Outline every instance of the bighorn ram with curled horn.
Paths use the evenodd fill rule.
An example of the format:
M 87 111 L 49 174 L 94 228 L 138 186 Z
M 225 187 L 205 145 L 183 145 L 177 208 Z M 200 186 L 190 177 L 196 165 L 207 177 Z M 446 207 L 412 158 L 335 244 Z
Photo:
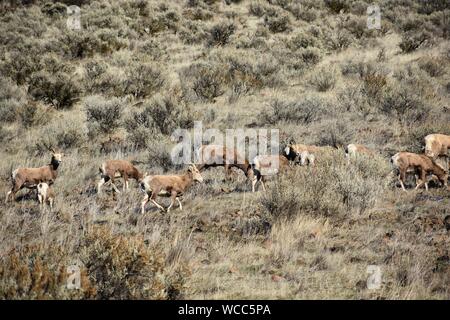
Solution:
M 194 181 L 203 182 L 203 179 L 199 171 L 194 164 L 191 164 L 184 175 L 146 175 L 142 180 L 140 184 L 141 190 L 146 194 L 141 204 L 141 209 L 142 215 L 145 211 L 145 206 L 149 200 L 157 207 L 163 211 L 166 211 L 160 204 L 156 202 L 156 196 L 162 196 L 171 197 L 171 202 L 167 210 L 168 213 L 176 200 L 178 202 L 180 210 L 182 210 L 182 205 L 180 199 L 186 190 L 191 186 Z
M 394 167 L 398 168 L 399 172 L 399 179 L 402 189 L 406 191 L 404 183 L 406 177 L 406 173 L 412 171 L 418 174 L 420 181 L 419 183 L 416 182 L 416 189 L 420 188 L 424 184 L 427 191 L 428 189 L 428 182 L 426 179 L 428 174 L 434 174 L 445 187 L 447 186 L 448 173 L 435 163 L 427 156 L 422 154 L 418 154 L 407 152 L 400 152 L 391 157 L 390 161 Z
M 122 177 L 124 181 L 123 187 L 123 191 L 128 190 L 128 178 L 133 178 L 139 183 L 143 177 L 143 175 L 130 161 L 124 160 L 108 160 L 104 161 L 99 169 L 101 175 L 101 179 L 98 183 L 97 189 L 97 193 L 101 195 L 101 187 L 106 183 L 111 183 L 114 189 L 117 193 L 121 193 L 120 192 L 114 183 L 115 178 L 119 178 Z
M 50 185 L 56 180 L 57 176 L 57 170 L 62 160 L 64 153 L 55 151 L 55 149 L 51 147 L 46 146 L 52 154 L 51 160 L 49 164 L 45 166 L 37 168 L 18 168 L 12 171 L 11 175 L 12 187 L 8 192 L 6 196 L 5 203 L 7 203 L 10 195 L 15 199 L 15 194 L 23 188 L 33 189 L 36 188 L 39 183 L 44 182 Z

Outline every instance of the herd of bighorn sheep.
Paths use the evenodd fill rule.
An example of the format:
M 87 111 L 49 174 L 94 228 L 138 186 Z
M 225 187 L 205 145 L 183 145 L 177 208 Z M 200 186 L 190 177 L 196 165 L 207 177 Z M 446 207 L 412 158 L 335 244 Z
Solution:
M 265 180 L 268 175 L 272 176 L 287 170 L 291 162 L 314 166 L 316 157 L 320 157 L 322 153 L 333 148 L 327 146 L 323 147 L 300 144 L 293 144 L 286 147 L 283 151 L 283 155 L 260 155 L 255 157 L 252 162 L 239 154 L 236 149 L 230 149 L 220 145 L 202 145 L 198 150 L 198 158 L 202 161 L 197 166 L 193 164 L 189 165 L 185 173 L 181 175 L 150 175 L 139 171 L 131 162 L 124 160 L 108 160 L 102 163 L 99 169 L 101 178 L 97 186 L 97 193 L 101 195 L 101 187 L 106 184 L 111 184 L 115 192 L 120 193 L 114 182 L 116 178 L 123 178 L 123 191 L 128 190 L 128 178 L 136 179 L 145 196 L 141 204 L 141 212 L 145 213 L 145 206 L 149 201 L 161 210 L 169 212 L 176 200 L 181 211 L 182 209 L 181 198 L 186 190 L 195 182 L 203 182 L 201 171 L 211 167 L 224 166 L 226 179 L 230 178 L 232 167 L 242 170 L 247 178 L 252 181 L 252 189 L 254 193 L 259 182 L 265 191 Z M 428 177 L 436 178 L 446 188 L 449 179 L 448 168 L 450 141 L 450 136 L 441 134 L 431 134 L 425 137 L 425 154 L 419 154 L 407 152 L 399 152 L 392 156 L 390 161 L 394 168 L 398 170 L 398 178 L 402 189 L 406 191 L 405 184 L 406 173 L 414 173 L 416 178 L 416 189 L 424 186 L 428 190 Z M 12 188 L 7 192 L 5 204 L 11 196 L 14 200 L 17 192 L 23 188 L 37 189 L 39 205 L 43 206 L 48 203 L 52 209 L 55 196 L 52 187 L 58 175 L 58 168 L 64 156 L 62 152 L 50 148 L 51 158 L 49 165 L 37 168 L 20 168 L 13 170 L 11 174 Z M 360 144 L 350 144 L 344 148 L 348 162 L 352 158 L 362 155 L 371 156 L 376 152 Z M 155 200 L 159 196 L 166 196 L 172 198 L 167 210 Z M 436 161 L 441 156 L 444 160 L 444 165 Z

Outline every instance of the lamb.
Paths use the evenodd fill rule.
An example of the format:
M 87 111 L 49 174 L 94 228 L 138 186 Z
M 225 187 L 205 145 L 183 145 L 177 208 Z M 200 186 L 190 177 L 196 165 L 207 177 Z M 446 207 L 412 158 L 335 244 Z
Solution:
M 102 163 L 99 169 L 101 176 L 97 189 L 98 194 L 101 194 L 101 187 L 106 183 L 111 183 L 114 189 L 117 193 L 121 193 L 120 192 L 114 183 L 114 179 L 122 177 L 124 181 L 123 190 L 124 191 L 128 189 L 128 178 L 132 178 L 139 182 L 144 176 L 131 162 L 124 160 L 108 160 Z
M 350 144 L 345 147 L 345 153 L 347 158 L 354 157 L 355 157 L 359 154 L 366 155 L 372 155 L 374 154 L 373 150 L 372 150 L 361 144 Z
M 300 144 L 296 144 L 292 145 L 288 145 L 284 150 L 284 154 L 288 160 L 295 162 L 299 162 L 304 165 L 306 163 L 305 158 L 309 164 L 314 166 L 315 159 L 317 154 L 331 150 L 331 147 L 325 146 L 320 146 Z M 303 152 L 303 158 L 301 157 Z
M 197 151 L 197 156 L 200 161 L 197 167 L 199 171 L 212 167 L 223 166 L 225 169 L 225 175 L 226 179 L 229 179 L 231 172 L 231 167 L 235 167 L 243 171 L 247 178 L 252 178 L 252 168 L 247 159 L 239 154 L 236 149 L 229 149 L 222 145 L 202 145 Z
M 42 209 L 47 202 L 49 203 L 50 209 L 53 209 L 53 206 L 55 195 L 52 188 L 46 183 L 44 182 L 45 183 L 40 183 L 37 185 L 38 199 L 39 202 L 41 206 Z
M 23 188 L 35 189 L 39 183 L 44 182 L 50 185 L 53 184 L 57 177 L 57 170 L 65 153 L 57 152 L 53 149 L 49 149 L 52 153 L 50 164 L 42 167 L 36 168 L 19 168 L 12 171 L 11 175 L 12 187 L 10 191 L 6 195 L 5 203 L 7 203 L 10 196 L 10 194 L 14 200 L 15 198 L 15 194 Z
M 424 184 L 427 191 L 428 189 L 428 183 L 426 179 L 427 174 L 434 174 L 443 185 L 445 187 L 447 187 L 448 172 L 444 171 L 442 168 L 432 161 L 429 157 L 425 155 L 406 152 L 400 152 L 391 157 L 390 161 L 399 171 L 399 180 L 402 188 L 405 192 L 406 190 L 404 185 L 404 181 L 406 177 L 406 173 L 413 171 L 418 174 L 420 181 L 416 185 L 415 189 L 420 188 Z
M 199 171 L 194 164 L 190 164 L 185 175 L 148 175 L 143 178 L 140 184 L 141 190 L 146 194 L 141 204 L 141 211 L 143 215 L 145 211 L 145 206 L 149 200 L 150 201 L 161 210 L 165 211 L 164 207 L 156 202 L 156 196 L 171 196 L 171 202 L 167 210 L 168 213 L 177 199 L 181 211 L 182 209 L 182 205 L 179 198 L 183 196 L 184 192 L 191 186 L 194 181 L 203 182 L 203 179 Z
M 262 186 L 264 191 L 266 190 L 264 182 L 266 176 L 275 175 L 286 170 L 289 166 L 289 160 L 285 156 L 281 155 L 260 155 L 255 157 L 253 163 L 253 167 L 254 175 L 252 183 L 252 192 L 255 192 L 257 183 L 260 182 Z

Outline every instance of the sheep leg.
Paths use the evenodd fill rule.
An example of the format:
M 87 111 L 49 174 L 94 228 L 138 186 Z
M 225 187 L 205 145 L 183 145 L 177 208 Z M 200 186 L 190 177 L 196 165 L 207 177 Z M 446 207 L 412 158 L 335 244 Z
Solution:
M 149 196 L 150 195 L 146 194 L 142 202 L 141 203 L 141 213 L 144 214 L 145 212 L 145 206 L 149 200 Z
M 171 196 L 171 202 L 168 208 L 167 207 L 167 212 L 169 212 L 175 201 L 177 194 L 177 192 L 176 191 L 172 191 Z
M 181 202 L 178 197 L 176 197 L 177 203 L 178 201 L 180 211 L 182 211 L 182 206 Z
M 152 194 L 150 198 L 150 200 L 154 205 L 160 209 L 160 210 L 165 211 L 164 207 L 157 203 L 155 199 L 156 199 L 157 196 L 161 190 L 157 188 L 153 190 L 152 189 Z
M 113 187 L 114 191 L 120 194 L 121 193 L 117 187 L 114 183 L 114 179 L 112 177 L 111 179 L 111 183 Z
M 9 197 L 12 192 L 12 190 L 8 191 L 6 195 L 5 204 L 7 204 Z
M 258 181 L 258 178 L 256 177 L 254 177 L 252 183 L 252 192 L 255 192 L 256 190 L 256 188 L 255 188 Z
M 54 199 L 53 198 L 49 198 L 49 201 L 50 209 L 53 210 L 53 203 Z
M 153 199 L 150 199 L 151 202 L 160 209 L 160 210 L 165 211 L 164 207 L 163 207 L 159 204 Z
M 417 190 L 418 189 L 424 184 L 426 185 L 426 190 L 428 190 L 426 179 L 426 175 L 425 171 L 421 169 L 420 172 L 420 183 L 418 183 L 415 189 Z
M 404 171 L 401 171 L 399 175 L 399 179 L 401 186 L 404 192 L 405 190 L 406 192 L 406 189 L 403 182 L 405 178 L 406 175 Z
M 39 194 L 38 197 L 39 204 L 41 209 L 43 208 L 43 196 Z
M 98 183 L 97 188 L 97 193 L 100 194 L 101 194 L 101 187 L 105 184 L 107 180 L 106 180 L 105 176 L 102 176 L 102 177 Z
M 128 177 L 125 173 L 123 176 L 124 182 L 123 189 L 124 193 L 128 188 Z

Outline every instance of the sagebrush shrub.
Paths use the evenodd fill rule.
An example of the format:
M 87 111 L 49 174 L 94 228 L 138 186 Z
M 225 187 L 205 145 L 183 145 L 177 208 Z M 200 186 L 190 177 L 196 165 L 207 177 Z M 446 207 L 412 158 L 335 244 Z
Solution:
M 312 75 L 310 79 L 310 83 L 315 87 L 317 91 L 322 92 L 324 92 L 333 89 L 337 81 L 337 73 L 335 69 L 331 68 L 331 70 L 328 66 L 328 68 L 322 68 L 318 70 Z
M 197 99 L 212 102 L 216 98 L 224 94 L 225 90 L 225 80 L 223 72 L 218 66 L 207 64 L 193 64 L 184 71 L 182 77 L 184 78 L 183 85 L 186 89 L 188 88 L 193 91 Z
M 275 219 L 286 217 L 291 218 L 298 214 L 307 213 L 326 216 L 333 215 L 343 215 L 351 213 L 363 214 L 374 205 L 378 197 L 385 189 L 389 181 L 388 176 L 390 169 L 386 161 L 378 157 L 372 158 L 361 156 L 348 164 L 342 151 L 336 150 L 317 155 L 317 162 L 315 167 L 293 167 L 290 172 L 277 178 L 273 184 L 268 186 L 268 191 L 261 196 L 261 204 L 265 211 Z
M 125 121 L 125 126 L 132 141 L 137 147 L 144 147 L 148 145 L 148 137 L 152 136 L 156 133 L 161 133 L 167 135 L 171 135 L 176 128 L 189 128 L 193 126 L 193 116 L 189 109 L 181 100 L 174 97 L 166 96 L 157 96 L 150 101 L 145 102 L 141 108 L 141 110 L 133 112 Z
M 164 254 L 159 248 L 153 248 L 150 250 L 146 247 L 141 236 L 124 236 L 112 234 L 110 230 L 106 228 L 95 228 L 86 235 L 81 254 L 81 259 L 86 268 L 90 278 L 95 283 L 96 289 L 96 298 L 101 299 L 161 299 L 165 297 L 165 284 L 162 276 L 164 265 Z
M 399 45 L 399 46 L 403 53 L 409 53 L 414 51 L 420 47 L 428 40 L 433 37 L 426 31 L 421 30 L 423 31 L 417 31 L 407 32 L 402 35 L 402 39 Z
M 87 277 L 85 269 L 81 269 L 81 289 L 77 290 L 67 289 L 67 283 L 69 274 L 67 268 L 70 264 L 70 257 L 63 247 L 56 245 L 46 245 L 39 243 L 34 245 L 29 244 L 11 250 L 1 257 L 0 270 L 0 298 L 5 299 L 86 299 L 95 297 L 96 291 L 89 278 Z
M 123 85 L 125 94 L 131 94 L 135 98 L 144 98 L 152 95 L 158 91 L 162 87 L 165 82 L 165 79 L 163 73 L 159 68 L 152 64 L 144 63 L 136 63 L 126 69 L 125 72 L 126 78 Z
M 272 16 L 266 15 L 264 17 L 264 25 L 267 26 L 270 31 L 274 33 L 279 33 L 284 32 L 290 29 L 290 20 L 288 15 L 284 13 L 276 13 L 278 14 Z
M 207 43 L 210 46 L 222 46 L 226 45 L 229 41 L 231 36 L 235 32 L 236 26 L 232 23 L 219 23 L 211 28 L 209 32 L 209 35 Z
M 102 133 L 107 134 L 112 132 L 118 128 L 121 124 L 122 110 L 122 102 L 119 98 L 114 98 L 107 100 L 100 96 L 93 96 L 86 98 L 85 103 L 86 118 L 87 118 L 89 132 L 91 136 L 92 136 L 98 133 Z
M 6 123 L 15 121 L 17 119 L 17 115 L 16 111 L 26 103 L 26 91 L 21 87 L 19 87 L 8 78 L 0 78 L 0 122 Z
M 302 100 L 294 101 L 286 101 L 274 100 L 269 104 L 269 108 L 262 112 L 260 118 L 262 123 L 275 124 L 282 121 L 297 123 L 308 124 L 317 121 L 327 113 L 331 106 L 329 102 L 319 96 L 305 96 Z
M 32 97 L 52 105 L 57 109 L 65 109 L 70 108 L 78 101 L 82 91 L 79 81 L 73 78 L 73 76 L 64 72 L 59 72 L 52 74 L 43 71 L 32 74 L 29 84 L 28 91 Z

